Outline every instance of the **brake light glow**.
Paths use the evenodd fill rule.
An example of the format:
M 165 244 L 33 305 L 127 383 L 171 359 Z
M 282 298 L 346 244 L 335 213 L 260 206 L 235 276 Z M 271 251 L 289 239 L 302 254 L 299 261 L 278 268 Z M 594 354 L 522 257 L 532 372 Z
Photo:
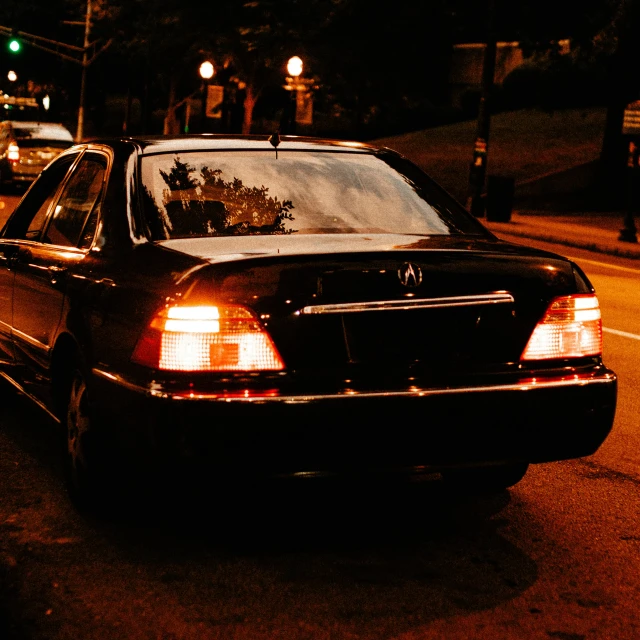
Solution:
M 20 159 L 20 151 L 18 145 L 15 143 L 10 143 L 7 152 L 7 156 L 8 160 L 14 163 L 18 162 Z
M 284 369 L 284 364 L 268 333 L 250 309 L 236 305 L 222 306 L 177 306 L 165 308 L 156 315 L 139 339 L 132 357 L 133 362 L 152 368 L 176 371 L 263 371 Z
M 602 325 L 601 314 L 597 297 L 593 294 L 581 294 L 557 298 L 551 303 L 541 321 L 537 324 L 522 355 L 520 360 L 539 360 L 602 355 Z

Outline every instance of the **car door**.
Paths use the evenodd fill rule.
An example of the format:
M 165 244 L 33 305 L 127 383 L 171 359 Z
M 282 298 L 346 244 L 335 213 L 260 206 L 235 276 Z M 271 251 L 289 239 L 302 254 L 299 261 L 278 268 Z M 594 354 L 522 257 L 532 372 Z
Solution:
M 52 202 L 43 225 L 34 239 L 21 244 L 13 262 L 14 277 L 12 301 L 12 336 L 16 362 L 24 372 L 24 382 L 35 396 L 44 397 L 52 348 L 62 316 L 67 274 L 73 271 L 84 259 L 93 239 L 96 227 L 100 199 L 106 174 L 107 158 L 101 153 L 85 152 L 72 168 L 59 193 Z
M 11 334 L 12 322 L 12 294 L 14 273 L 10 266 L 9 258 L 12 254 L 12 250 L 7 250 L 8 246 L 0 238 L 0 370 L 5 370 L 14 363 Z
M 13 369 L 15 362 L 13 343 L 13 288 L 15 276 L 15 264 L 20 254 L 24 255 L 39 237 L 49 210 L 71 166 L 78 157 L 79 153 L 70 153 L 49 168 L 32 187 L 10 217 L 0 234 L 0 365 L 5 370 Z

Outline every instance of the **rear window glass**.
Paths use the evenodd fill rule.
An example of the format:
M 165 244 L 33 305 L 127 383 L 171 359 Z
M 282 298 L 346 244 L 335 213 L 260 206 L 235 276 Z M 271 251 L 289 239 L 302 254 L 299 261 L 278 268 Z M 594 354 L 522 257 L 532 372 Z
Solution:
M 142 158 L 141 167 L 144 217 L 152 237 L 157 240 L 195 236 L 347 233 L 429 235 L 447 235 L 457 233 L 483 233 L 476 221 L 454 200 L 441 190 L 414 165 L 399 158 L 352 152 L 277 151 L 263 151 L 192 152 L 149 155 Z
M 59 145 L 63 147 L 70 146 L 73 141 L 71 134 L 66 130 L 61 128 L 45 125 L 31 127 L 15 127 L 13 130 L 14 137 L 19 141 L 41 141 L 46 143 Z

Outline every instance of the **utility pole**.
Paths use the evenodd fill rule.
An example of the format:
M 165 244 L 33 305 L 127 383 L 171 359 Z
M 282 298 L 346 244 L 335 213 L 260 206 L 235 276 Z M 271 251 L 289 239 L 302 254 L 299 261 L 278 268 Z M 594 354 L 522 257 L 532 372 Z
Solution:
M 86 74 L 89 63 L 88 54 L 88 49 L 90 44 L 91 14 L 92 9 L 91 4 L 91 0 L 87 0 L 87 6 L 85 18 L 85 25 L 83 49 L 82 62 L 81 82 L 76 137 L 76 142 L 82 142 L 84 135 L 84 112 L 86 85 Z
M 497 44 L 494 28 L 495 0 L 487 0 L 487 34 L 484 52 L 481 83 L 481 92 L 478 110 L 477 131 L 469 177 L 469 194 L 467 202 L 467 207 L 471 213 L 477 217 L 483 217 L 485 208 L 483 198 L 486 177 L 489 145 L 491 98 L 493 91 L 496 58 Z
M 82 69 L 80 96 L 76 137 L 76 141 L 80 142 L 84 134 L 84 114 L 86 71 L 100 53 L 106 50 L 112 42 L 111 38 L 99 48 L 97 46 L 99 41 L 89 42 L 91 23 L 92 0 L 87 0 L 87 7 L 84 21 L 63 21 L 63 24 L 77 25 L 84 26 L 85 30 L 83 47 L 76 46 L 29 33 L 16 30 L 12 28 L 0 25 L 0 35 L 17 38 L 35 47 L 62 58 L 81 65 Z M 90 49 L 94 52 L 89 57 Z

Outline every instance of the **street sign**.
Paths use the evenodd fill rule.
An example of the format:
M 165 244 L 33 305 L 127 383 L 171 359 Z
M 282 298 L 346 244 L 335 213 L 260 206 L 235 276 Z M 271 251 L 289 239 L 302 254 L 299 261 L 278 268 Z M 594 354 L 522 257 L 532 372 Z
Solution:
M 309 91 L 300 91 L 299 89 L 296 93 L 296 112 L 295 119 L 297 123 L 310 125 L 313 124 L 313 94 Z
M 640 99 L 627 105 L 624 112 L 622 132 L 623 135 L 640 135 Z
M 21 97 L 11 96 L 4 94 L 6 95 L 0 95 L 0 105 L 8 105 L 22 107 L 37 107 L 39 106 L 36 98 L 32 97 Z
M 219 85 L 207 85 L 206 106 L 205 113 L 207 118 L 222 118 L 222 107 L 224 96 L 224 87 Z

